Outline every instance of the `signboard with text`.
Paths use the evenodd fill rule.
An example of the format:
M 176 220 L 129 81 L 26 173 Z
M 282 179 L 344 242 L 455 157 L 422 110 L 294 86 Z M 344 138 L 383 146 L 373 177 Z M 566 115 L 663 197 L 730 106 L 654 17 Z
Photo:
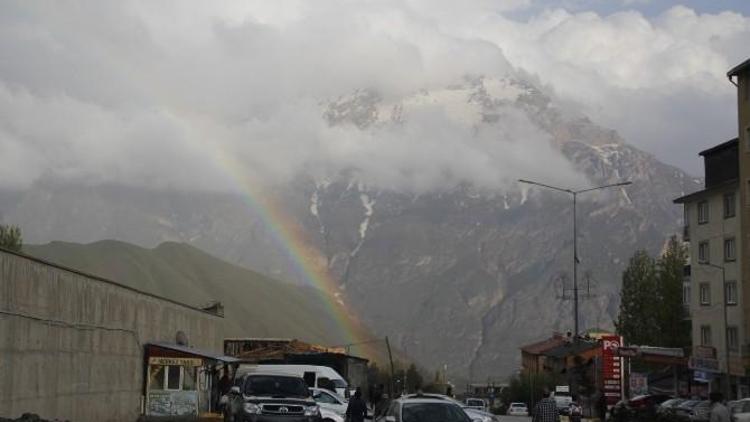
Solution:
M 604 393 L 608 405 L 615 405 L 622 397 L 622 381 L 623 375 L 622 360 L 618 355 L 618 350 L 622 344 L 622 338 L 619 336 L 604 336 L 602 339 L 602 376 Z

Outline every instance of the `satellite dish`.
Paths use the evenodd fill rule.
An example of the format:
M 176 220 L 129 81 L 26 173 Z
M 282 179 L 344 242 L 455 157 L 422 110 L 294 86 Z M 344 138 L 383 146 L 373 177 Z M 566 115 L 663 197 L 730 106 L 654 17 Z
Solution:
M 184 332 L 180 330 L 181 331 L 177 331 L 176 336 L 176 343 L 177 345 L 188 346 L 188 340 L 187 336 Z

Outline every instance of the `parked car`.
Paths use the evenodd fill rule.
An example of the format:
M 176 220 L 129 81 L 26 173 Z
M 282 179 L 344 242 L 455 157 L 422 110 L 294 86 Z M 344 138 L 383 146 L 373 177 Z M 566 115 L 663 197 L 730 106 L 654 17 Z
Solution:
M 498 422 L 498 418 L 491 413 L 472 408 L 462 407 L 464 411 L 470 419 L 474 422 Z
M 689 421 L 692 408 L 699 404 L 702 401 L 698 400 L 687 400 L 674 407 L 674 415 L 677 421 Z
M 710 401 L 700 401 L 697 405 L 692 408 L 690 414 L 689 418 L 690 422 L 709 422 L 710 405 Z
M 430 398 L 411 398 L 404 397 L 390 401 L 387 411 L 374 422 L 433 422 L 437 421 L 444 422 L 473 422 L 461 406 L 451 401 L 442 399 Z
M 671 398 L 671 396 L 663 394 L 648 394 L 634 397 L 627 402 L 627 405 L 631 419 L 638 421 L 652 421 L 656 420 L 657 410 L 660 404 Z
M 487 411 L 488 407 L 487 403 L 484 399 L 478 398 L 468 398 L 466 399 L 465 400 L 465 406 L 469 408 L 473 408 L 478 410 Z
M 509 405 L 507 412 L 507 415 L 514 416 L 528 416 L 529 414 L 528 408 L 526 404 L 518 402 L 514 402 Z
M 322 409 L 328 409 L 344 417 L 348 405 L 348 401 L 336 393 L 330 390 L 318 388 L 311 388 L 310 390 L 313 398 Z
M 750 422 L 750 399 L 743 399 L 728 403 L 729 407 L 732 417 L 733 422 Z
M 224 411 L 224 422 L 247 422 L 261 420 L 271 422 L 321 422 L 321 415 L 320 408 L 312 398 L 308 387 L 303 378 L 293 375 L 268 372 L 252 372 L 238 373 L 227 397 L 227 404 Z
M 665 401 L 656 407 L 656 412 L 657 420 L 666 421 L 670 420 L 674 418 L 674 410 L 677 406 L 686 401 L 686 399 L 680 398 L 674 398 Z

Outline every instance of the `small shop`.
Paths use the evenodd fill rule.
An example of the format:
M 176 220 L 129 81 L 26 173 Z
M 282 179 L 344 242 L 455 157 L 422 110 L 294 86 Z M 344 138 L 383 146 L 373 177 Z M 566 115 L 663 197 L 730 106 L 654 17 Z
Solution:
M 239 362 L 236 358 L 199 350 L 187 346 L 168 343 L 150 343 L 145 346 L 145 359 L 146 372 L 144 390 L 144 415 L 149 416 L 198 416 L 216 412 L 218 397 L 218 381 L 223 371 L 233 370 Z

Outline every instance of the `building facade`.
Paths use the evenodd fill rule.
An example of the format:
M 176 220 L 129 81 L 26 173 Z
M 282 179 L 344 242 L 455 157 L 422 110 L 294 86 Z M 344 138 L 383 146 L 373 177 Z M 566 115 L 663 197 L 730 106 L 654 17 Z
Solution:
M 683 299 L 689 307 L 692 324 L 692 338 L 694 349 L 694 370 L 712 373 L 715 380 L 728 380 L 718 374 L 729 374 L 730 397 L 750 397 L 750 381 L 747 377 L 750 366 L 750 306 L 750 271 L 744 270 L 745 263 L 750 263 L 750 173 L 750 59 L 728 71 L 729 80 L 737 87 L 739 136 L 700 153 L 704 157 L 705 186 L 703 190 L 679 198 L 674 201 L 684 206 L 684 240 L 690 243 L 689 254 L 690 266 L 686 268 Z
M 745 333 L 743 309 L 740 256 L 742 248 L 738 210 L 739 182 L 738 140 L 734 139 L 701 152 L 704 159 L 705 186 L 703 190 L 678 198 L 675 202 L 684 205 L 684 239 L 690 242 L 690 285 L 687 289 L 692 328 L 693 345 L 714 351 L 713 356 L 706 358 L 705 362 L 715 359 L 718 363 L 716 368 L 699 368 L 706 371 L 717 370 L 726 373 L 728 358 L 730 371 L 735 378 L 744 376 L 741 347 L 747 337 Z
M 738 209 L 740 217 L 741 241 L 746 245 L 750 245 L 750 58 L 729 71 L 728 76 L 730 80 L 737 88 L 737 99 L 739 144 L 738 148 L 740 192 Z M 742 271 L 741 284 L 746 287 L 743 292 L 743 301 L 742 312 L 744 321 L 750 321 L 750 271 Z M 750 368 L 750 352 L 747 345 L 743 343 L 745 351 L 743 358 L 743 368 Z M 750 248 L 744 248 L 741 252 L 741 262 L 750 264 Z M 745 339 L 750 339 L 750 326 L 745 325 Z

